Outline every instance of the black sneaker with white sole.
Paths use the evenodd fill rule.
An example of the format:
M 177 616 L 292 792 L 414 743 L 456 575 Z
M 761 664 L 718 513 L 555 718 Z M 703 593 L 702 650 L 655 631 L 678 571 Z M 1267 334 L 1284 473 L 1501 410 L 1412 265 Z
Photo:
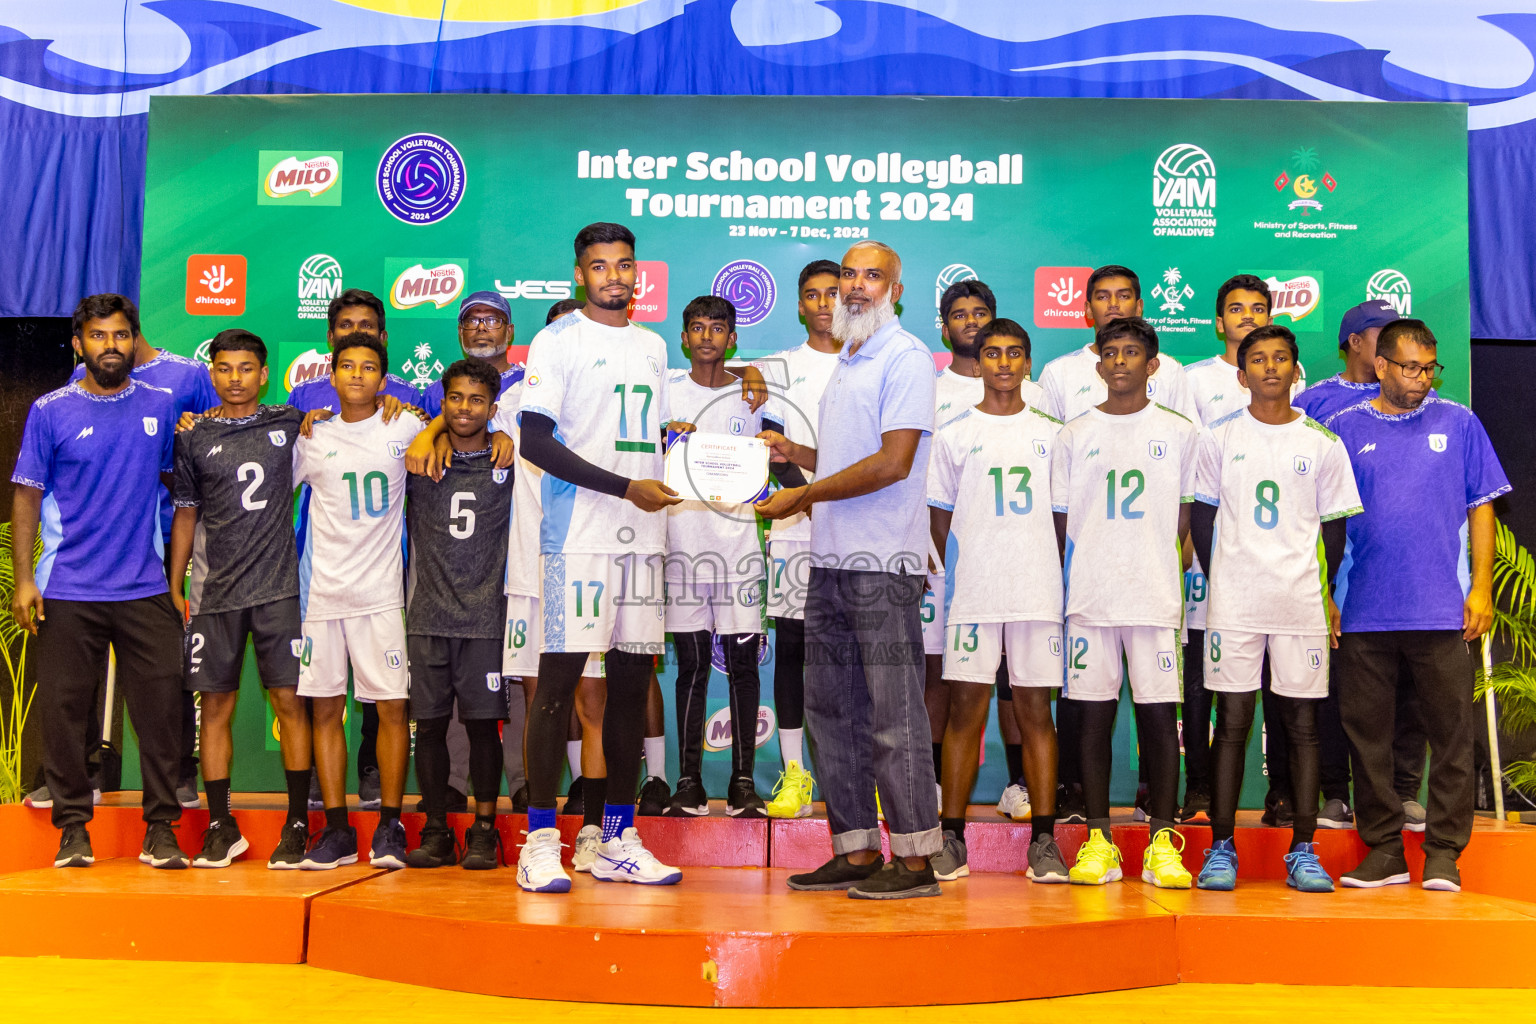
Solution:
M 489 870 L 499 867 L 501 848 L 501 839 L 499 831 L 491 823 L 476 821 L 465 830 L 465 852 L 460 866 L 469 870 Z
M 1456 857 L 1449 853 L 1433 851 L 1426 854 L 1421 886 L 1425 890 L 1434 891 L 1461 892 L 1461 881 Z
M 1407 863 L 1400 849 L 1393 851 L 1376 848 L 1370 850 L 1360 864 L 1354 869 L 1344 874 L 1340 879 L 1342 886 L 1350 888 L 1375 888 L 1399 884 L 1407 884 L 1410 880 Z
M 249 847 L 249 843 L 242 835 L 236 821 L 232 817 L 210 822 L 209 828 L 205 831 L 202 849 L 192 861 L 195 868 L 221 868 L 229 866 L 234 858 L 245 852 Z
M 382 805 L 381 777 L 378 768 L 369 766 L 362 769 L 359 774 L 358 793 L 358 807 L 363 810 L 378 810 Z
M 746 818 L 765 818 L 765 803 L 756 793 L 753 778 L 746 776 L 737 776 L 731 780 L 728 791 L 726 812 L 728 816 Z
M 309 841 L 309 829 L 306 821 L 289 820 L 283 827 L 279 843 L 270 856 L 267 867 L 272 870 L 299 870 L 306 854 Z
M 846 854 L 836 854 L 833 858 L 813 871 L 788 876 L 787 883 L 790 888 L 802 891 L 833 891 L 846 890 L 857 883 L 868 879 L 884 866 L 884 857 L 878 853 L 869 864 L 857 865 L 850 862 Z
M 652 775 L 646 777 L 642 784 L 638 795 L 636 812 L 637 816 L 661 816 L 665 814 L 672 798 L 672 792 L 666 781 L 658 776 Z
M 709 806 L 708 797 L 699 779 L 695 777 L 682 777 L 679 782 L 670 804 L 666 812 L 667 816 L 704 816 L 709 814 Z
M 324 802 L 318 778 L 317 769 L 311 768 L 309 792 L 307 799 L 307 809 L 313 811 L 324 810 Z
M 1065 824 L 1086 824 L 1086 806 L 1081 786 L 1061 784 L 1058 787 L 1057 805 L 1058 809 L 1058 822 Z
M 169 822 L 152 822 L 147 827 L 145 837 L 138 860 L 157 869 L 184 869 L 188 867 L 188 859 L 178 845 L 174 828 Z
M 1351 808 L 1344 799 L 1334 798 L 1325 801 L 1323 807 L 1317 816 L 1317 827 L 1338 830 L 1345 830 L 1354 828 L 1354 816 Z
M 890 900 L 938 896 L 941 890 L 931 864 L 926 864 L 921 870 L 915 871 L 907 867 L 902 859 L 894 858 L 879 871 L 848 889 L 848 896 L 853 899 Z
M 200 807 L 200 800 L 196 774 L 178 779 L 176 790 L 177 801 L 182 808 L 192 809 Z
M 94 863 L 94 857 L 88 831 L 83 824 L 65 825 L 62 830 L 60 846 L 53 863 L 55 868 L 74 867 L 87 867 Z

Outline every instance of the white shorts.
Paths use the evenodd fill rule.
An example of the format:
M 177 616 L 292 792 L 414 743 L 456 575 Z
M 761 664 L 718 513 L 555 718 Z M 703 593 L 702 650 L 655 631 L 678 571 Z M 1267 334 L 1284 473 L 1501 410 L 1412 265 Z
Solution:
M 764 605 L 765 580 L 757 579 L 734 582 L 696 583 L 668 582 L 666 588 L 665 630 L 672 633 L 707 631 L 715 635 L 750 634 L 766 634 L 767 628 Z
M 363 701 L 405 700 L 409 694 L 408 660 L 403 610 L 395 609 L 350 618 L 307 621 L 302 624 L 299 680 L 296 692 L 299 697 L 326 698 L 346 695 L 350 660 L 355 697 Z
M 542 600 L 541 605 L 541 653 L 605 652 L 614 648 L 641 654 L 664 654 L 664 595 L 650 592 L 653 566 L 634 552 L 617 554 L 541 555 Z
M 1018 687 L 1061 687 L 1063 679 L 1063 630 L 1060 623 L 1037 621 L 971 624 L 951 622 L 947 628 L 948 640 L 944 653 L 944 678 L 951 681 L 990 684 L 995 683 L 998 666 L 1006 653 L 1010 686 Z
M 945 634 L 946 576 L 930 574 L 927 578 L 927 589 L 923 594 L 920 609 L 924 651 L 925 655 L 944 655 L 946 638 Z
M 1129 675 L 1132 698 L 1135 703 L 1174 703 L 1182 700 L 1182 650 L 1178 629 L 1170 627 L 1139 626 L 1105 627 L 1081 625 L 1068 619 L 1064 696 L 1081 700 L 1116 700 L 1119 696 L 1124 675 Z
M 770 532 L 768 549 L 769 553 L 768 578 L 768 617 L 804 620 L 811 563 L 809 540 L 775 540 Z
M 539 614 L 540 598 L 523 595 L 507 595 L 508 622 L 502 660 L 502 674 L 516 678 L 537 678 L 539 664 L 538 626 L 541 621 Z M 583 674 L 583 678 L 605 678 L 603 653 L 590 653 Z
M 1218 692 L 1252 692 L 1260 689 L 1262 663 L 1267 650 L 1269 657 L 1271 688 L 1274 693 L 1287 697 L 1320 699 L 1327 696 L 1329 677 L 1329 646 L 1327 634 L 1305 636 L 1265 634 L 1226 630 L 1214 631 L 1208 629 L 1205 634 L 1204 679 L 1206 689 Z

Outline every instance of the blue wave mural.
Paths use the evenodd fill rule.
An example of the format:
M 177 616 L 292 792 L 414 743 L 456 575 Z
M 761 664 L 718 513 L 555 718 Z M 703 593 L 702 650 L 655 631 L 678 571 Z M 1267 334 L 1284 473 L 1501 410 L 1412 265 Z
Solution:
M 1506 297 L 1524 293 L 1536 248 L 1536 224 L 1527 189 L 1536 161 L 1536 4 L 1383 0 L 1289 0 L 1241 6 L 1217 0 L 1049 5 L 993 0 L 230 0 L 76 0 L 58 5 L 7 5 L 0 13 L 0 155 L 29 192 L 28 201 L 0 207 L 0 234 L 29 257 L 0 264 L 0 315 L 58 314 L 89 290 L 137 291 L 146 111 L 153 94 L 440 92 L 1268 98 L 1399 102 L 1451 101 L 1468 103 L 1473 333 L 1482 337 L 1536 338 L 1536 310 Z

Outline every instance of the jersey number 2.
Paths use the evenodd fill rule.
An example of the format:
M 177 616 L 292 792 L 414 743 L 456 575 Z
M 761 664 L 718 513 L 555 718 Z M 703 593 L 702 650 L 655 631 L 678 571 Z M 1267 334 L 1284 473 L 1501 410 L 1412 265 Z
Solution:
M 267 499 L 256 500 L 254 495 L 264 481 L 264 472 L 260 464 L 253 462 L 247 462 L 240 465 L 237 469 L 236 477 L 239 482 L 250 481 L 241 494 L 241 504 L 244 509 L 254 511 L 264 509 L 268 503 Z

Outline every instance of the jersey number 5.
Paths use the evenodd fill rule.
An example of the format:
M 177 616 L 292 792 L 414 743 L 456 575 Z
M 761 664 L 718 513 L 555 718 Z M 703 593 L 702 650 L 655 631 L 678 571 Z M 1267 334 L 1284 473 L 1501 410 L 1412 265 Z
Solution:
M 475 530 L 476 516 L 474 510 L 464 505 L 474 501 L 476 496 L 471 492 L 455 492 L 451 499 L 449 534 L 456 539 L 466 539 L 472 536 Z

